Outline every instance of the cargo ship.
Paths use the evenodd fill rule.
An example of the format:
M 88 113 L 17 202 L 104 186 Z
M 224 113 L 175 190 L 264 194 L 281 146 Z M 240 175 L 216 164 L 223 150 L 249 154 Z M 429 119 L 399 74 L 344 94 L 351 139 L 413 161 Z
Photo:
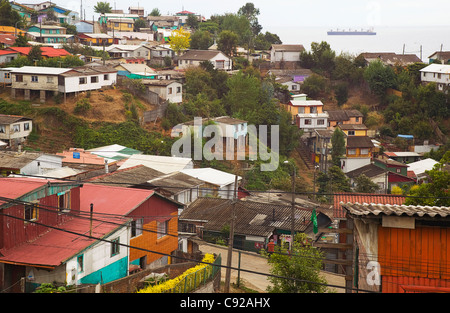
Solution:
M 366 30 L 362 30 L 364 29 L 357 31 L 359 30 L 342 30 L 336 29 L 338 30 L 331 30 L 326 33 L 329 35 L 376 35 L 376 32 L 372 29 Z

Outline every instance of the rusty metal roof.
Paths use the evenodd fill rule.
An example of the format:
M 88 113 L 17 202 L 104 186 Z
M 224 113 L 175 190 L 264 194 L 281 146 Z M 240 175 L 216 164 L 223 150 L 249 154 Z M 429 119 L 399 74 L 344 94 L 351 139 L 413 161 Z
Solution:
M 412 216 L 421 217 L 425 216 L 434 217 L 447 217 L 450 213 L 450 207 L 446 207 L 413 205 L 397 205 L 383 204 L 353 203 L 349 202 L 345 203 L 341 202 L 342 207 L 347 210 L 350 214 L 359 216 L 380 215 Z
M 259 236 L 265 237 L 270 236 L 275 229 L 291 230 L 291 205 L 280 205 L 250 201 L 238 201 L 235 210 L 236 214 L 235 227 L 235 234 Z M 187 220 L 204 221 L 204 230 L 220 232 L 225 225 L 229 225 L 230 221 L 232 206 L 232 202 L 226 199 L 212 198 L 199 198 L 180 214 L 180 220 Z M 311 222 L 310 221 L 312 210 L 297 207 L 295 213 L 295 230 L 303 233 Z
M 345 212 L 342 206 L 342 203 L 370 203 L 389 204 L 393 205 L 395 204 L 400 205 L 404 204 L 406 198 L 401 195 L 384 194 L 366 193 L 339 193 L 334 195 L 333 218 L 345 218 Z

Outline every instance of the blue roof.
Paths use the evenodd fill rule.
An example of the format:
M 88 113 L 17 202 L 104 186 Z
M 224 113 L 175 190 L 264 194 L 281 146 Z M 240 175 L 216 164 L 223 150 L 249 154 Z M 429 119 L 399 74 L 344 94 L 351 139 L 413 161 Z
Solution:
M 403 135 L 399 134 L 396 136 L 401 138 L 408 139 L 414 139 L 414 136 L 412 135 Z

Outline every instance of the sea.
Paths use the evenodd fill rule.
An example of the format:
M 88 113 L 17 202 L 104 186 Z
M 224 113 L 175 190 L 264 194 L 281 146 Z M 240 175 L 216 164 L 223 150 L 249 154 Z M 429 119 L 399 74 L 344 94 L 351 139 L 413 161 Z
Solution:
M 327 31 L 334 30 L 338 28 L 320 27 L 282 27 L 272 26 L 268 31 L 278 35 L 284 44 L 302 44 L 308 52 L 310 51 L 312 42 L 318 42 L 325 41 L 330 44 L 331 49 L 335 51 L 337 55 L 345 53 L 356 56 L 363 52 L 393 52 L 399 54 L 416 54 L 423 62 L 428 63 L 430 55 L 437 51 L 450 51 L 450 26 L 426 26 L 422 27 L 410 26 L 401 27 L 397 26 L 393 27 L 384 26 L 374 27 L 375 35 L 327 35 Z M 362 28 L 352 28 L 352 30 L 359 30 Z M 339 28 L 340 31 L 345 28 Z

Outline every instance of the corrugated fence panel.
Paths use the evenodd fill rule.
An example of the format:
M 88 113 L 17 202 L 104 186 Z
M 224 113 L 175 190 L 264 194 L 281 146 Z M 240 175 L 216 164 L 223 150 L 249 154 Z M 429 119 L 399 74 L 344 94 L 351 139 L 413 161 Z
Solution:
M 398 277 L 414 277 L 418 279 L 413 283 L 419 285 L 426 282 L 428 287 L 447 287 L 448 282 L 445 280 L 450 280 L 450 232 L 448 228 L 430 227 L 418 227 L 415 229 L 406 229 L 386 228 L 380 227 L 378 234 L 379 235 L 378 258 L 381 268 L 381 275 L 387 277 L 387 276 Z M 383 286 L 383 290 L 396 289 L 388 277 L 382 281 L 390 286 Z M 404 284 L 411 284 L 412 282 L 407 283 L 403 278 Z M 438 280 L 443 280 L 442 284 Z

